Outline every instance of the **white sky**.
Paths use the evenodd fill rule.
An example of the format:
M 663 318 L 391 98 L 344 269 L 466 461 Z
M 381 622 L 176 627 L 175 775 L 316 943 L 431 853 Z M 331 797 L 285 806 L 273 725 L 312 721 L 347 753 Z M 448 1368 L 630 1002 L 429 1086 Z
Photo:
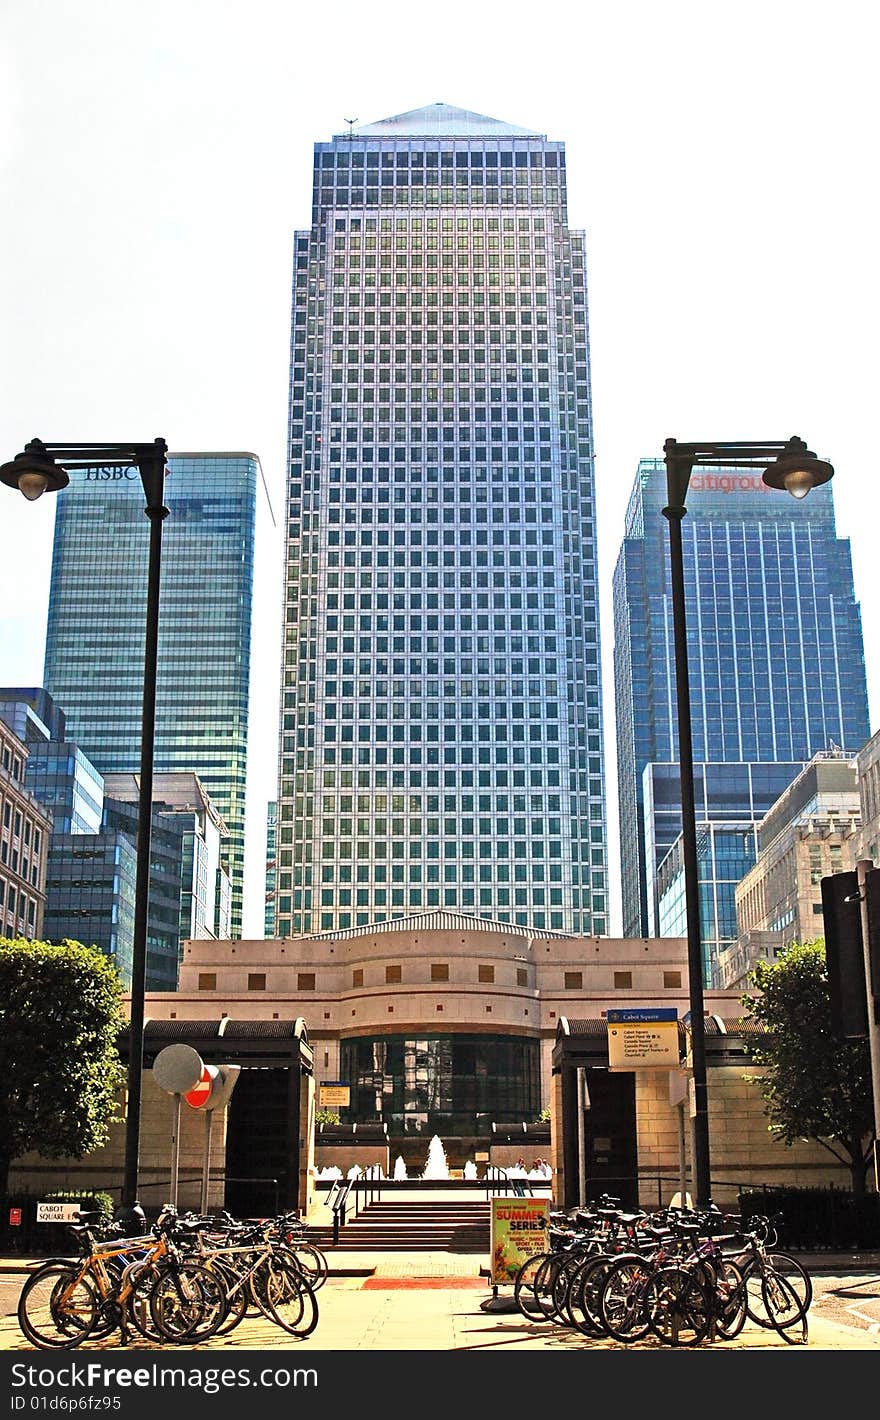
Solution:
M 241 0 L 0 0 L 0 463 L 28 441 L 167 440 L 171 450 L 243 450 L 259 454 L 279 524 L 276 532 L 260 499 L 253 640 L 245 934 L 261 936 L 265 802 L 275 794 L 281 571 L 292 232 L 309 226 L 313 145 L 347 129 L 441 100 L 538 131 L 566 143 L 570 225 L 586 231 L 596 457 L 613 931 L 619 931 L 610 582 L 638 458 L 662 455 L 663 440 L 784 439 L 795 433 L 834 464 L 838 532 L 850 538 L 865 638 L 872 730 L 880 713 L 880 569 L 876 443 L 878 374 L 878 7 L 870 0 L 746 0 L 723 6 L 710 0 L 584 0 L 546 5 L 450 0 L 437 4 Z M 54 509 L 49 498 L 34 506 L 0 488 L 0 685 L 41 683 Z

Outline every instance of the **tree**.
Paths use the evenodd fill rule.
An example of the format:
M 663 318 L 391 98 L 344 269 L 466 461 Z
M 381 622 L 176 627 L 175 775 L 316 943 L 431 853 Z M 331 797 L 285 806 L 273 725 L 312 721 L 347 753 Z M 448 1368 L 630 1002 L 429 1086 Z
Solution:
M 316 1125 L 325 1124 L 339 1124 L 341 1121 L 341 1116 L 337 1111 L 325 1106 L 319 1106 L 315 1111 L 315 1121 Z
M 768 1033 L 750 1050 L 754 1063 L 765 1068 L 762 1075 L 745 1077 L 759 1086 L 769 1121 L 770 1132 L 788 1146 L 800 1139 L 811 1139 L 827 1149 L 839 1162 L 850 1169 L 854 1197 L 864 1194 L 873 1137 L 873 1118 L 869 1048 L 866 1040 L 840 1040 L 833 1032 L 824 942 L 820 940 L 792 944 L 776 962 L 758 962 L 748 979 L 757 994 L 745 993 L 741 1002 Z
M 0 1197 L 6 1195 L 10 1162 L 31 1149 L 46 1157 L 80 1158 L 107 1141 L 110 1125 L 117 1121 L 116 1095 L 125 1078 L 117 1047 L 117 1034 L 125 1024 L 120 980 L 114 964 L 98 948 L 67 940 L 57 944 L 0 937 Z

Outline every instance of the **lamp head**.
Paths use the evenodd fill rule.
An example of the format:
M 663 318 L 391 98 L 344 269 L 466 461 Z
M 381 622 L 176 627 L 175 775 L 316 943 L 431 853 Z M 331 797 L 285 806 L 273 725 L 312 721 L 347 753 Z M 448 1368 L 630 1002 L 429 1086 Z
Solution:
M 811 489 L 831 480 L 834 472 L 831 464 L 818 458 L 799 437 L 793 436 L 773 463 L 763 472 L 763 481 L 770 487 L 786 490 L 796 498 L 801 500 Z
M 46 491 L 56 492 L 68 485 L 69 477 L 65 470 L 57 465 L 40 440 L 34 439 L 28 443 L 24 451 L 0 467 L 0 482 L 19 490 L 28 501 L 35 501 Z

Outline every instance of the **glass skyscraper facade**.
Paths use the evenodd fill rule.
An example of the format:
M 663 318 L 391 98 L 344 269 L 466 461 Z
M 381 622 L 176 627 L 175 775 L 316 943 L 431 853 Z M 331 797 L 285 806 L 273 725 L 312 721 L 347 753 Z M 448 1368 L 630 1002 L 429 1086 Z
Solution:
M 265 901 L 264 916 L 264 936 L 268 939 L 275 937 L 276 903 L 276 877 L 277 869 L 276 846 L 277 822 L 277 802 L 273 800 L 267 804 L 266 831 Z
M 704 955 L 707 965 L 705 985 L 711 985 L 723 953 L 728 952 L 737 940 L 735 888 L 754 865 L 758 854 L 758 824 L 754 822 L 735 824 L 698 823 L 696 831 L 701 930 Z M 687 937 L 686 893 L 682 839 L 681 834 L 661 864 L 657 876 L 659 936 Z
M 154 770 L 195 772 L 200 777 L 229 831 L 225 846 L 232 889 L 231 935 L 241 936 L 246 772 L 255 515 L 259 459 L 248 453 L 170 454 L 164 496 L 170 512 L 163 529 Z M 68 737 L 79 745 L 101 774 L 139 771 L 149 531 L 140 476 L 136 470 L 89 469 L 71 472 L 71 486 L 58 496 L 49 605 L 44 684 L 66 715 Z
M 284 935 L 359 926 L 440 906 L 527 926 L 590 934 L 607 932 L 607 873 L 593 454 L 584 234 L 568 228 L 564 145 L 525 128 L 439 104 L 349 131 L 315 147 L 312 226 L 294 238 L 285 609 L 277 835 L 277 934 Z
M 745 824 L 761 817 L 814 753 L 836 747 L 855 752 L 869 736 L 868 703 L 860 611 L 855 599 L 849 542 L 836 536 L 831 483 L 821 486 L 801 501 L 767 487 L 756 470 L 702 468 L 692 474 L 682 528 L 692 726 L 698 821 Z M 624 936 L 646 936 L 659 932 L 657 872 L 681 828 L 675 674 L 667 522 L 661 511 L 668 501 L 665 462 L 641 460 L 626 514 L 625 532 L 614 575 L 614 660 Z

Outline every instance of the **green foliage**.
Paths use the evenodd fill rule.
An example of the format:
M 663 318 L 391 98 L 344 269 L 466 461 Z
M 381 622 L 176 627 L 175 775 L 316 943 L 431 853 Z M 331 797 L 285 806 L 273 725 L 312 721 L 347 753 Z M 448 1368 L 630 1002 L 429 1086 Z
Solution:
M 316 1125 L 327 1124 L 338 1124 L 342 1121 L 339 1112 L 325 1106 L 316 1108 L 315 1113 L 315 1121 Z
M 111 1124 L 116 1121 L 116 1093 L 126 1079 L 117 1052 L 117 1034 L 124 1025 L 121 984 L 114 964 L 96 948 L 65 940 L 59 944 L 0 937 L 0 1195 L 6 1190 L 9 1162 L 32 1149 L 45 1156 L 79 1158 L 106 1142 Z
M 537 1115 L 535 1121 L 537 1123 L 549 1123 L 551 1119 L 551 1112 L 549 1107 L 542 1108 Z
M 79 1204 L 81 1212 L 96 1212 L 100 1215 L 96 1225 L 99 1231 L 108 1230 L 114 1215 L 114 1201 L 109 1192 L 72 1188 L 38 1193 L 15 1189 L 6 1195 L 0 1219 L 0 1249 L 38 1256 L 67 1255 L 77 1250 L 78 1246 L 68 1224 L 58 1223 L 37 1223 L 36 1216 L 38 1203 L 42 1201 L 65 1201 Z M 21 1209 L 21 1225 L 13 1226 L 8 1223 L 9 1211 L 13 1206 Z
M 841 1041 L 833 1032 L 824 944 L 822 940 L 792 944 L 775 963 L 759 962 L 748 979 L 754 991 L 741 999 L 753 1018 L 764 1025 L 768 1034 L 750 1051 L 755 1064 L 763 1067 L 763 1075 L 745 1077 L 757 1084 L 764 1101 L 770 1132 L 788 1146 L 803 1138 L 821 1143 L 852 1170 L 854 1190 L 864 1178 L 865 1143 L 873 1134 L 869 1052 L 866 1041 Z
M 96 1212 L 101 1216 L 95 1221 L 98 1228 L 108 1227 L 114 1216 L 114 1199 L 108 1192 L 83 1189 L 68 1189 L 40 1194 L 42 1201 L 62 1201 L 79 1203 L 82 1212 Z

